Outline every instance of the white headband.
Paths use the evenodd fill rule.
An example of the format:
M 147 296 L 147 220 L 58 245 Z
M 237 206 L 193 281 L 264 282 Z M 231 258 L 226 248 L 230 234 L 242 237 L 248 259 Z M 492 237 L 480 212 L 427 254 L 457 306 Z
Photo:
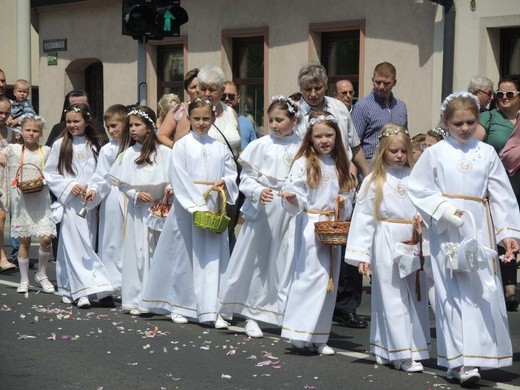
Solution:
M 453 100 L 460 97 L 471 98 L 475 101 L 478 110 L 480 110 L 480 104 L 479 100 L 476 96 L 469 92 L 465 91 L 459 91 L 453 93 L 446 97 L 441 105 L 440 112 L 441 116 L 443 116 L 448 104 Z
M 336 123 L 338 123 L 336 118 L 332 115 L 318 115 L 320 116 L 310 119 L 308 123 L 311 127 L 319 123 L 326 121 L 330 121 Z
M 149 115 L 145 112 L 135 108 L 128 112 L 127 116 L 129 116 L 134 115 L 139 116 L 147 120 L 151 125 L 154 132 L 157 132 L 157 128 L 155 123 Z

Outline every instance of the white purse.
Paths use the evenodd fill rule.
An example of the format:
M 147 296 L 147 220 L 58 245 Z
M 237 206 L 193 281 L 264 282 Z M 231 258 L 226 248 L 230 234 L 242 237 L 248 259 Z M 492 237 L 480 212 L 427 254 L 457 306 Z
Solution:
M 474 215 L 469 211 L 464 211 L 464 215 L 468 215 L 470 220 L 473 234 L 473 237 L 466 238 L 460 242 L 449 242 L 441 244 L 441 249 L 445 257 L 445 264 L 451 275 L 455 272 L 472 272 L 477 271 L 480 267 L 480 263 L 486 264 L 491 259 L 497 255 L 496 251 L 486 246 L 479 243 L 476 238 L 476 227 Z

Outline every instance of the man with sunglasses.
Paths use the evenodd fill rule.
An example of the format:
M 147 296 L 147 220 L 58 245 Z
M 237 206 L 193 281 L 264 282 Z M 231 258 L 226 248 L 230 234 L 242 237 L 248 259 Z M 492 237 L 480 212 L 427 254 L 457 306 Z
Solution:
M 346 80 L 340 80 L 336 82 L 336 98 L 344 103 L 348 110 L 352 113 L 353 100 L 355 92 L 354 87 L 350 80 L 344 79 Z
M 480 112 L 488 111 L 488 107 L 493 97 L 493 82 L 485 76 L 477 75 L 472 78 L 468 86 L 468 91 L 474 95 L 479 99 L 480 105 Z
M 238 116 L 238 118 L 241 136 L 241 146 L 242 150 L 252 141 L 256 139 L 256 135 L 253 122 L 248 118 L 243 115 L 239 112 L 240 96 L 237 89 L 236 85 L 231 81 L 225 81 L 224 84 L 224 91 L 222 95 L 221 100 L 227 105 L 235 110 Z

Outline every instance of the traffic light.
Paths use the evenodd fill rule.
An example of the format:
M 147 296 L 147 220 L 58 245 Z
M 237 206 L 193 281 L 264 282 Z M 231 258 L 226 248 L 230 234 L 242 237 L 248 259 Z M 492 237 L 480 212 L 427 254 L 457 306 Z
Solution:
M 122 27 L 122 34 L 131 36 L 139 41 L 156 40 L 160 40 L 166 37 L 180 36 L 180 25 L 188 22 L 188 14 L 180 5 L 180 0 L 123 0 L 122 16 L 123 20 Z
M 188 15 L 185 9 L 180 6 L 180 0 L 175 0 L 171 1 L 163 1 L 160 3 L 170 3 L 163 5 L 158 5 L 156 12 L 156 21 L 157 27 L 163 37 L 175 37 L 180 35 L 180 26 L 188 21 Z

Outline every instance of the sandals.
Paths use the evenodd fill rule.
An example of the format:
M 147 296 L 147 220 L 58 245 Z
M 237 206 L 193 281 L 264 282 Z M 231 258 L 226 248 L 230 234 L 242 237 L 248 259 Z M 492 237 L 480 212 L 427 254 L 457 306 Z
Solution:
M 8 262 L 6 263 L 8 264 L 1 266 L 0 267 L 0 272 L 8 271 L 9 270 L 13 270 L 17 269 L 16 265 L 12 263 Z

